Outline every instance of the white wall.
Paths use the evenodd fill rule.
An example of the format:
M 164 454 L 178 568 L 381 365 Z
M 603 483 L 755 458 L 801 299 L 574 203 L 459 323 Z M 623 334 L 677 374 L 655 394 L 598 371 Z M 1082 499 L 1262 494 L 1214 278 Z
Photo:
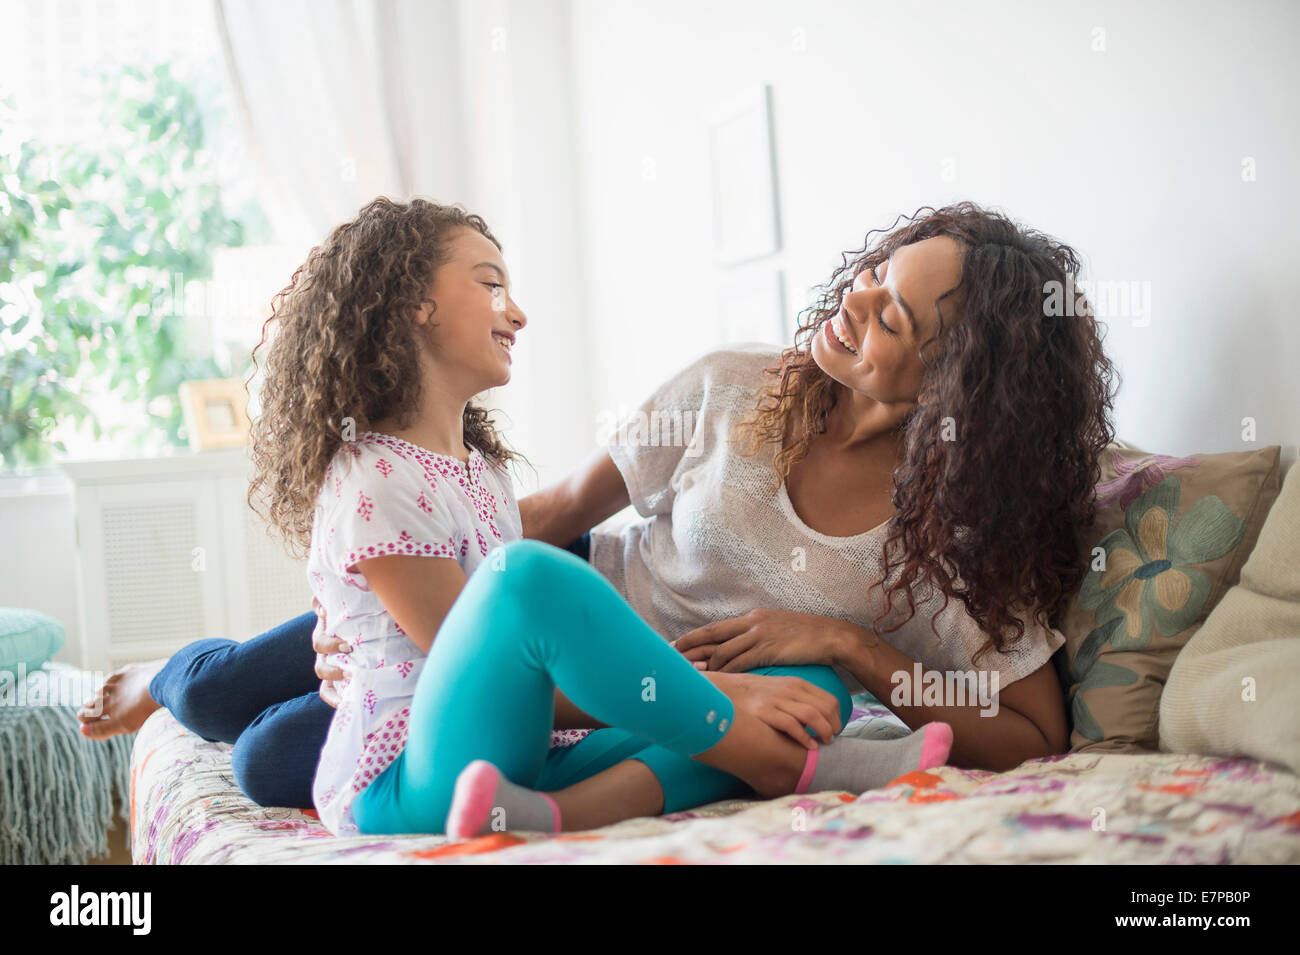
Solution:
M 580 195 L 575 165 L 568 5 L 560 0 L 458 0 L 461 97 L 465 135 L 460 145 L 468 175 L 460 200 L 484 216 L 504 246 L 503 256 L 511 272 L 512 294 L 529 319 L 513 350 L 512 381 L 487 395 L 487 403 L 505 413 L 501 419 L 508 441 L 527 456 L 533 467 L 516 470 L 521 494 L 558 479 L 591 450 L 593 429 L 587 425 L 591 405 L 583 301 L 583 243 L 575 208 Z
M 77 600 L 77 562 L 75 520 L 71 482 L 60 474 L 45 474 L 26 478 L 0 477 L 0 533 L 5 546 L 0 551 L 0 606 L 36 610 L 58 620 L 66 629 L 67 643 L 54 659 L 70 662 L 79 661 L 81 647 Z
M 638 400 L 659 380 L 717 339 L 717 291 L 727 272 L 713 266 L 707 124 L 719 105 L 759 83 L 771 83 L 785 249 L 774 261 L 785 267 L 791 314 L 870 229 L 886 227 L 901 213 L 966 198 L 995 207 L 1072 245 L 1085 256 L 1092 279 L 1150 282 L 1151 319 L 1113 318 L 1106 342 L 1124 377 L 1116 415 L 1120 436 L 1141 447 L 1173 454 L 1241 450 L 1241 418 L 1258 419 L 1258 445 L 1300 440 L 1300 339 L 1292 304 L 1300 206 L 1300 68 L 1292 54 L 1300 34 L 1300 5 L 1286 2 L 1049 4 L 1022 2 L 718 2 L 573 0 L 572 21 L 582 219 L 587 251 L 581 275 L 589 299 L 595 411 Z M 1255 158 L 1258 181 L 1242 182 L 1242 157 Z M 1093 51 L 1097 27 L 1104 29 L 1105 51 Z M 645 159 L 653 160 L 654 179 L 644 177 Z M 956 176 L 942 178 L 946 159 Z
M 636 401 L 695 354 L 723 340 L 717 293 L 735 272 L 714 267 L 707 125 L 720 106 L 762 83 L 772 84 L 784 250 L 770 261 L 786 269 L 789 314 L 865 234 L 916 208 L 971 197 L 1073 244 L 1089 261 L 1091 277 L 1152 283 L 1151 324 L 1112 320 L 1107 344 L 1125 376 L 1116 414 L 1120 436 L 1141 447 L 1173 454 L 1240 450 L 1240 419 L 1258 419 L 1257 444 L 1294 445 L 1300 435 L 1300 344 L 1290 292 L 1299 258 L 1300 66 L 1290 54 L 1300 36 L 1300 5 L 1284 2 L 1096 4 L 815 2 L 445 0 L 429 9 L 427 28 L 403 50 L 450 58 L 427 70 L 431 90 L 411 90 L 404 107 L 417 110 L 426 96 L 433 120 L 409 146 L 416 188 L 482 212 L 504 240 L 520 301 L 531 320 L 516 352 L 515 382 L 493 397 L 511 415 L 513 441 L 533 459 L 543 482 L 559 476 L 593 447 L 599 414 Z M 72 498 L 65 492 L 34 498 L 0 495 L 0 605 L 33 607 L 60 618 L 76 641 Z M 1247 155 L 1257 162 L 1258 181 L 1242 182 L 1241 163 Z M 1098 26 L 1105 31 L 1105 52 L 1092 50 Z

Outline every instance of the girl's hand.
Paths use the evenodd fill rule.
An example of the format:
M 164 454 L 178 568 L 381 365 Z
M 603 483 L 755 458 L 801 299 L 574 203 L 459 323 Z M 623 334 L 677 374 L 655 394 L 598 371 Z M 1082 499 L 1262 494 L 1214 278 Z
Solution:
M 327 658 L 330 654 L 350 652 L 351 648 L 341 639 L 329 635 L 326 626 L 325 611 L 317 599 L 313 596 L 313 608 L 318 618 L 318 623 L 313 633 L 312 640 L 313 648 L 316 652 L 315 673 L 322 681 L 320 692 L 322 699 L 332 707 L 337 708 L 340 701 L 339 691 L 341 686 L 347 679 L 346 673 L 340 668 L 328 662 Z
M 809 749 L 817 748 L 818 744 L 805 727 L 811 727 L 823 743 L 830 744 L 842 728 L 838 701 L 832 694 L 800 678 L 739 673 L 707 673 L 707 677 L 732 700 L 737 709 L 742 709 Z
M 714 622 L 685 634 L 674 645 L 699 668 L 712 671 L 743 672 L 767 666 L 817 664 L 830 665 L 836 659 L 837 650 L 844 638 L 845 621 L 777 609 L 762 608 L 754 610 L 742 616 Z

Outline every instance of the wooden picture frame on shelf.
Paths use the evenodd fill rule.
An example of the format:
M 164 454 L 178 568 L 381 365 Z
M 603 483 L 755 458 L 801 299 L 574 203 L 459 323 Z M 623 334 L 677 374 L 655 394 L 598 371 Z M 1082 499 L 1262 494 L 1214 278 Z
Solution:
M 181 384 L 179 391 L 191 448 L 196 452 L 210 450 L 247 446 L 251 423 L 247 413 L 247 397 L 243 383 L 238 379 L 207 379 L 187 381 Z

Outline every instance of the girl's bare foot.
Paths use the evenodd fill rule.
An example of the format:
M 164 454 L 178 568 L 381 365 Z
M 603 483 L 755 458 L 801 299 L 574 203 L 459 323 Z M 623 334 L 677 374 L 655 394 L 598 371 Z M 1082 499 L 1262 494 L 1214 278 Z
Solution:
M 149 683 L 166 663 L 165 659 L 147 663 L 129 664 L 109 675 L 94 697 L 84 703 L 77 715 L 82 724 L 80 728 L 82 735 L 92 739 L 106 739 L 117 735 L 137 732 L 151 713 L 160 708 L 160 704 L 152 698 L 149 692 Z

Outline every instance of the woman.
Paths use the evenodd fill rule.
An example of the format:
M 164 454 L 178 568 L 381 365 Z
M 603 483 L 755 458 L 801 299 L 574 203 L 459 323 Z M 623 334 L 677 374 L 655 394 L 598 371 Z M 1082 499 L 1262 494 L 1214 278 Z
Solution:
M 632 502 L 644 519 L 616 538 L 594 534 L 592 560 L 654 628 L 712 671 L 733 672 L 777 664 L 826 664 L 888 705 L 911 728 L 942 720 L 955 730 L 950 763 L 998 771 L 1066 749 L 1067 732 L 1061 690 L 1049 657 L 1065 640 L 1049 623 L 1083 579 L 1083 552 L 1101 451 L 1111 440 L 1112 368 L 1085 302 L 1064 318 L 1048 306 L 1078 277 L 1074 251 L 969 202 L 924 215 L 844 260 L 787 350 L 731 349 L 705 356 L 662 388 L 640 409 L 663 420 L 688 409 L 700 423 L 692 451 L 637 442 L 609 448 L 563 484 L 520 502 L 526 535 L 558 543 Z M 933 702 L 915 687 L 918 663 L 923 674 L 977 678 L 995 697 L 972 706 L 951 698 Z
M 525 536 L 562 545 L 632 501 L 644 518 L 618 539 L 594 534 L 591 558 L 645 620 L 715 674 L 775 663 L 827 663 L 889 704 L 895 673 L 971 671 L 981 662 L 1000 679 L 996 710 L 912 698 L 890 706 L 913 729 L 939 719 L 954 726 L 951 763 L 1000 770 L 1066 748 L 1062 693 L 1047 660 L 1063 640 L 1046 623 L 1081 579 L 1080 542 L 1089 522 L 1099 453 L 1110 440 L 1111 368 L 1090 314 L 1055 319 L 1044 310 L 1046 283 L 1068 286 L 1080 267 L 1072 250 L 965 202 L 922 215 L 845 259 L 804 321 L 793 348 L 778 356 L 751 349 L 709 356 L 659 391 L 648 408 L 696 407 L 705 444 L 698 449 L 635 446 L 602 451 L 565 482 L 520 501 Z M 304 806 L 276 790 L 310 791 L 309 773 L 329 722 L 328 706 L 314 700 L 300 706 L 298 732 L 247 745 L 240 785 L 261 802 Z M 108 716 L 87 726 L 88 736 L 134 730 L 157 704 L 150 694 L 151 670 L 114 673 L 100 702 Z M 307 644 L 314 619 L 305 614 L 280 629 L 294 655 L 251 708 L 289 700 L 313 682 Z M 649 812 L 659 797 L 634 760 L 606 769 L 612 792 L 640 793 Z M 194 688 L 192 716 L 211 719 L 226 707 Z M 877 632 L 900 594 L 908 600 L 908 616 Z M 222 692 L 219 665 L 204 668 L 214 692 Z M 327 682 L 341 675 L 318 660 L 316 675 Z M 727 447 L 724 430 L 749 446 Z

